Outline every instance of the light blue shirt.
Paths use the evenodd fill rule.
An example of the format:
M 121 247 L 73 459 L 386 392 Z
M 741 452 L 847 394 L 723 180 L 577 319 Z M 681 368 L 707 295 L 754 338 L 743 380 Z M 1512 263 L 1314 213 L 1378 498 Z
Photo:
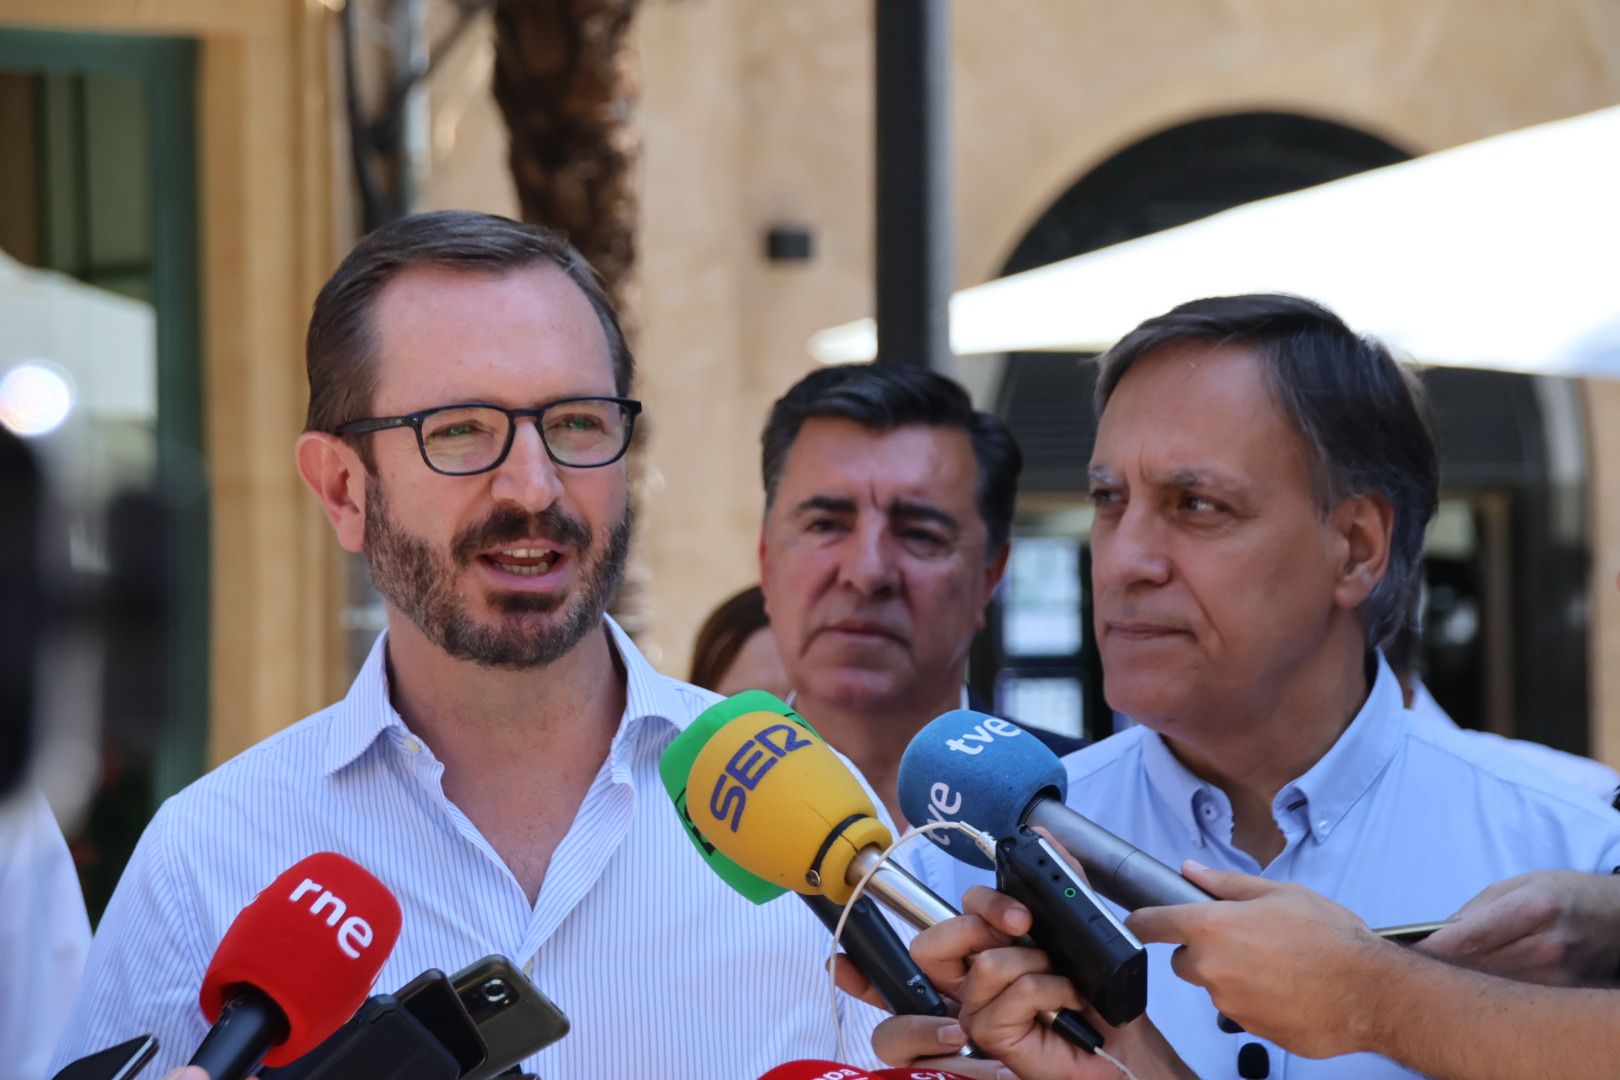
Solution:
M 1389 667 L 1380 659 L 1376 681 L 1365 704 L 1333 747 L 1306 773 L 1281 789 L 1271 807 L 1286 842 L 1283 852 L 1262 870 L 1253 857 L 1232 845 L 1232 809 L 1223 791 L 1194 777 L 1153 731 L 1137 726 L 1065 757 L 1069 775 L 1068 805 L 1174 868 L 1186 858 L 1275 880 L 1298 882 L 1347 906 L 1373 927 L 1445 919 L 1490 883 L 1532 870 L 1566 868 L 1607 873 L 1620 862 L 1620 815 L 1591 796 L 1567 788 L 1500 749 L 1462 733 L 1415 725 Z M 1150 945 L 1149 1015 L 1194 1071 L 1205 1080 L 1236 1080 L 1238 1051 L 1247 1042 L 1262 1042 L 1270 1056 L 1270 1080 L 1385 1080 L 1416 1075 L 1381 1057 L 1364 1054 L 1319 1061 L 1296 1057 L 1253 1035 L 1222 1033 L 1207 991 L 1179 979 L 1170 968 L 1171 945 Z M 1359 1004 L 1345 1000 L 1347 1015 Z
M 751 1078 L 788 1059 L 837 1057 L 825 969 L 829 935 L 808 908 L 789 895 L 757 908 L 734 892 L 705 865 L 684 835 L 657 775 L 658 756 L 684 725 L 719 697 L 656 673 L 617 626 L 606 621 L 626 672 L 626 708 L 609 752 L 551 860 L 534 905 L 486 839 L 441 790 L 442 765 L 390 706 L 381 637 L 345 699 L 255 746 L 166 801 L 145 831 L 106 911 L 53 1068 L 146 1031 L 156 1034 L 162 1047 L 150 1075 L 187 1060 L 208 1029 L 196 1002 L 205 968 L 231 921 L 261 888 L 302 857 L 326 849 L 349 856 L 381 879 L 401 903 L 404 927 L 375 987 L 390 992 L 430 967 L 452 972 L 491 952 L 508 955 L 569 1016 L 572 1033 L 523 1064 L 549 1080 L 602 1077 Z M 850 1054 L 870 1063 L 871 1008 L 842 999 Z

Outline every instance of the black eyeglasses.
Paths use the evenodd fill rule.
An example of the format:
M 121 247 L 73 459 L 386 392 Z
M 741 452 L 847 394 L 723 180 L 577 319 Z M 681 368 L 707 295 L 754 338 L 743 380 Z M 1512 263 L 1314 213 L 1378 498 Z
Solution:
M 514 440 L 516 419 L 531 416 L 551 461 L 572 468 L 604 467 L 620 459 L 628 448 L 636 418 L 642 407 L 638 400 L 613 397 L 578 397 L 558 400 L 536 408 L 510 409 L 483 403 L 458 404 L 427 409 L 409 415 L 356 420 L 337 427 L 336 434 L 357 435 L 398 427 L 414 429 L 423 460 L 432 471 L 462 477 L 495 469 L 506 459 Z

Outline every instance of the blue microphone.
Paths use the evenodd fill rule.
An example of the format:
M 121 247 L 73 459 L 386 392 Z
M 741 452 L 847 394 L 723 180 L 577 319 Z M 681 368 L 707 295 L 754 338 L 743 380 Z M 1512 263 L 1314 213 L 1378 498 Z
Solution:
M 997 838 L 1014 835 L 1033 796 L 1047 795 L 1061 803 L 1067 792 L 1067 773 L 1059 758 L 1041 742 L 1011 722 L 969 710 L 956 710 L 943 714 L 921 729 L 905 750 L 898 771 L 898 789 L 903 815 L 914 827 L 939 820 L 964 822 Z M 936 830 L 925 835 L 959 860 L 981 869 L 994 870 L 994 865 L 965 834 L 955 830 Z
M 1078 860 L 1096 891 L 1127 909 L 1206 901 L 1214 898 L 1161 862 L 1064 805 L 1068 772 L 1054 753 L 1015 724 L 967 709 L 943 714 L 920 730 L 905 750 L 899 767 L 898 786 L 902 812 L 914 826 L 931 821 L 962 821 L 998 839 L 1015 835 L 1020 825 L 1043 827 Z M 965 835 L 947 829 L 927 834 L 959 860 L 981 868 L 992 867 Z

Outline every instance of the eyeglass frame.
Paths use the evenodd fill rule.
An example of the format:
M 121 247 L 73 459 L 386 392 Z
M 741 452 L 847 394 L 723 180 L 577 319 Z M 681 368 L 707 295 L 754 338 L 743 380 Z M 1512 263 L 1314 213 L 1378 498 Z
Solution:
M 425 465 L 436 474 L 455 477 L 479 475 L 500 467 L 506 460 L 514 443 L 518 419 L 531 416 L 535 421 L 535 429 L 549 460 L 561 467 L 579 469 L 601 468 L 615 463 L 625 457 L 633 437 L 635 421 L 644 408 L 639 400 L 605 395 L 582 395 L 558 399 L 540 406 L 525 408 L 509 408 L 486 402 L 464 402 L 432 407 L 405 415 L 359 419 L 339 425 L 333 433 L 341 436 L 370 434 L 378 431 L 409 427 L 414 431 L 420 455 Z M 434 466 L 426 450 L 423 426 L 425 420 L 436 413 L 466 408 L 488 408 L 505 414 L 508 420 L 507 435 L 501 451 L 488 466 L 465 472 L 451 472 Z M 625 436 L 619 451 L 606 461 L 589 465 L 578 465 L 560 460 L 553 451 L 545 435 L 541 419 L 545 412 L 556 406 L 588 401 L 614 403 L 626 412 Z

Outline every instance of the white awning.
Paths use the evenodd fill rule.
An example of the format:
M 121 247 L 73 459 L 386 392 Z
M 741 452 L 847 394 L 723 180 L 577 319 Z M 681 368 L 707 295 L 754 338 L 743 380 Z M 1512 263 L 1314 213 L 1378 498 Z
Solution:
M 1266 291 L 1297 293 L 1328 305 L 1356 330 L 1377 335 L 1398 353 L 1426 363 L 1534 373 L 1620 377 L 1620 107 L 1509 133 L 1237 208 L 1189 224 L 961 291 L 950 305 L 952 348 L 959 355 L 1029 351 L 1102 351 L 1143 320 L 1192 298 Z M 809 341 L 811 355 L 827 364 L 871 359 L 875 351 L 874 322 L 866 319 L 819 332 Z
M 156 417 L 157 395 L 155 315 L 151 305 L 93 287 L 60 273 L 27 268 L 0 251 L 0 374 L 17 363 L 42 361 L 70 375 L 77 404 L 93 416 L 110 419 L 150 420 Z

